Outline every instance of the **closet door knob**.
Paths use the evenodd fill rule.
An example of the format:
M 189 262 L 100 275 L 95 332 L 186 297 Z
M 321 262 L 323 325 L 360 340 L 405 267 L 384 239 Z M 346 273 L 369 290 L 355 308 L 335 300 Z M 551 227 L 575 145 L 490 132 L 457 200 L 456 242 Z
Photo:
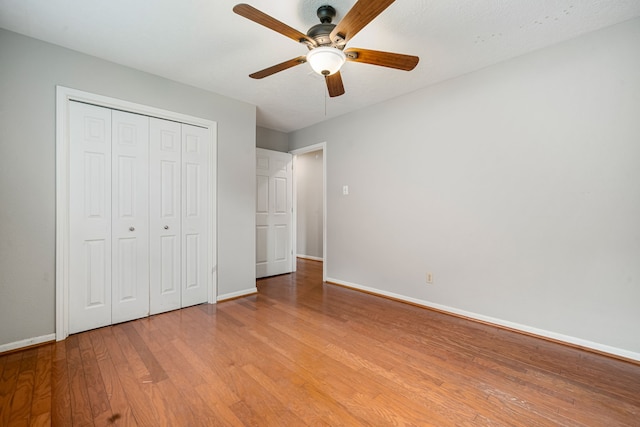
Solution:
M 129 231 L 133 231 L 131 232 L 135 231 L 135 229 L 132 225 L 130 228 L 129 226 Z
M 164 227 L 165 230 L 168 230 L 169 228 L 168 224 L 167 226 L 166 224 Z

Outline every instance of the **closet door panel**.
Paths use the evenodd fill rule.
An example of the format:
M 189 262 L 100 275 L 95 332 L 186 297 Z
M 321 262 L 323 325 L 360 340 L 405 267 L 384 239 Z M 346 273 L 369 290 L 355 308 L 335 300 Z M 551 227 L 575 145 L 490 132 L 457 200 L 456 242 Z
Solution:
M 175 122 L 152 118 L 150 122 L 150 283 L 150 307 L 151 315 L 179 308 L 181 307 L 181 279 L 182 275 L 181 262 L 181 162 L 182 143 L 181 125 Z
M 149 315 L 149 202 L 148 198 L 149 184 L 148 158 L 149 154 L 149 117 L 113 110 L 112 115 L 112 282 L 112 324 L 135 319 Z
M 70 242 L 69 251 L 69 333 L 74 333 L 111 324 L 111 147 L 111 110 L 76 102 L 70 102 L 69 232 Z
M 198 127 L 182 124 L 182 228 L 183 232 L 182 239 L 182 264 L 183 268 L 182 277 L 182 307 L 207 302 L 208 282 L 207 262 L 208 254 L 208 238 L 209 204 L 208 200 L 209 184 L 209 130 Z

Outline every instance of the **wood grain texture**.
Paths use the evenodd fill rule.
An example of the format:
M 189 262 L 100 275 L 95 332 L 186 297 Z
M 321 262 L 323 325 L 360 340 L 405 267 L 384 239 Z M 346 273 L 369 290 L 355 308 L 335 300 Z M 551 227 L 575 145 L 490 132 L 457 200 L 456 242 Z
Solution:
M 213 305 L 201 305 L 71 336 L 65 341 L 0 356 L 0 425 L 5 426 L 251 426 L 393 426 L 398 425 L 433 426 L 640 426 L 640 366 L 505 330 L 321 282 L 322 263 L 299 259 L 297 273 L 258 280 L 258 294 Z
M 326 76 L 325 78 L 329 95 L 331 97 L 335 97 L 343 95 L 345 91 L 340 71 L 338 71 L 331 75 Z
M 413 70 L 419 62 L 419 58 L 417 56 L 388 52 L 379 51 L 359 48 L 349 48 L 344 51 L 347 61 L 363 63 L 380 66 L 407 71 Z
M 235 13 L 263 26 L 279 33 L 297 42 L 305 42 L 315 46 L 315 41 L 303 33 L 287 25 L 265 13 L 247 4 L 238 4 L 232 9 Z
M 330 35 L 330 39 L 335 42 L 339 36 L 346 43 L 395 1 L 393 0 L 369 0 L 356 2 L 353 6 L 340 21 L 332 31 Z
M 306 63 L 306 56 L 299 56 L 299 57 L 291 59 L 264 69 L 253 73 L 248 76 L 255 79 L 261 79 L 272 75 L 276 73 L 293 67 L 301 64 Z

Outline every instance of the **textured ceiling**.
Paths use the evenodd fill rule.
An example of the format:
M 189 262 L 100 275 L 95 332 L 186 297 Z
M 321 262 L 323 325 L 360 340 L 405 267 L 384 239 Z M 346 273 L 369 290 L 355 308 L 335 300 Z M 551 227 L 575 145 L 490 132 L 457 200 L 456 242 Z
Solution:
M 0 0 L 0 27 L 88 54 L 257 105 L 257 122 L 259 126 L 286 132 L 302 128 L 329 118 L 398 96 L 576 36 L 640 16 L 640 0 L 398 0 L 353 38 L 347 46 L 409 54 L 421 57 L 414 71 L 408 72 L 355 63 L 346 63 L 341 72 L 346 92 L 343 96 L 329 99 L 322 76 L 312 73 L 307 63 L 260 80 L 250 79 L 248 74 L 306 53 L 306 47 L 233 13 L 234 0 Z M 356 1 L 350 0 L 250 0 L 249 4 L 304 33 L 317 22 L 316 10 L 320 5 L 330 4 L 338 11 L 334 23 L 339 21 Z

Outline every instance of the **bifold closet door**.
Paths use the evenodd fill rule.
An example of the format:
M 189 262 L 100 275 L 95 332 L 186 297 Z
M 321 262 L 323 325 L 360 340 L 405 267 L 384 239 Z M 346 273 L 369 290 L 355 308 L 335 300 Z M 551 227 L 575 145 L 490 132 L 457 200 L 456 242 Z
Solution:
M 69 217 L 70 252 L 69 279 L 69 334 L 147 316 L 149 311 L 148 157 L 149 125 L 147 117 L 80 103 L 72 102 L 70 108 Z
M 215 214 L 209 210 L 209 159 L 210 141 L 208 129 L 190 125 L 182 124 L 182 201 L 182 307 L 203 303 L 208 300 L 208 269 L 209 244 L 208 233 L 209 215 Z
M 181 249 L 182 245 L 181 238 L 181 167 L 182 135 L 181 124 L 176 122 L 152 118 L 150 122 L 150 313 L 155 314 L 181 308 Z
M 208 298 L 207 291 L 208 222 L 209 208 L 208 196 L 209 152 L 210 146 L 208 130 L 198 127 L 166 120 L 152 118 L 150 125 L 150 313 L 154 314 L 206 302 Z
M 103 108 L 75 102 L 70 102 L 69 205 L 69 235 L 70 239 L 69 252 L 69 333 L 74 333 L 111 324 L 112 309 L 111 304 L 111 287 L 112 275 L 111 254 L 112 250 L 111 229 L 111 161 L 111 110 Z
M 144 317 L 149 315 L 149 138 L 149 118 L 145 116 L 113 110 L 112 115 L 112 298 L 112 324 Z

